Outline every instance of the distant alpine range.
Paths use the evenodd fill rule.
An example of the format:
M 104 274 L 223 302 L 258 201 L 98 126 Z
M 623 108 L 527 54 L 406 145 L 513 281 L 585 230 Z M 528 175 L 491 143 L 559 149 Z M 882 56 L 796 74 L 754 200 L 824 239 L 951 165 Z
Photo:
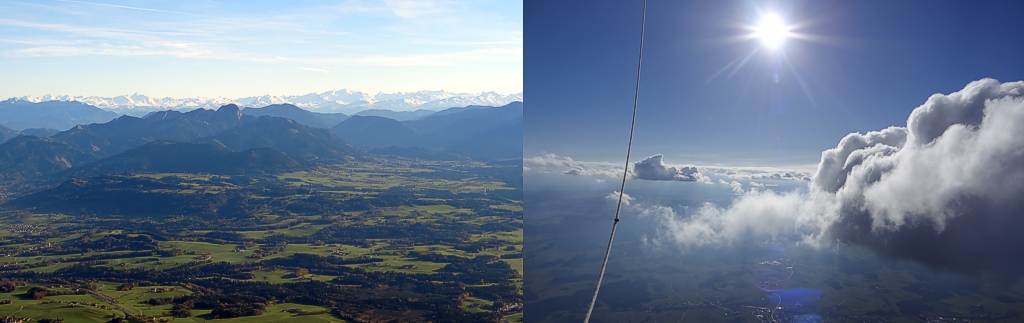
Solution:
M 273 173 L 302 169 L 327 161 L 339 161 L 368 155 L 389 156 L 430 160 L 458 160 L 469 159 L 487 161 L 522 160 L 523 102 L 513 102 L 500 106 L 464 106 L 435 111 L 428 110 L 396 111 L 377 109 L 351 116 L 341 113 L 312 112 L 290 103 L 242 108 L 235 104 L 227 104 L 214 109 L 168 110 L 154 111 L 140 117 L 125 115 L 75 101 L 48 101 L 36 103 L 15 99 L 0 102 L 0 182 L 15 182 L 61 173 L 60 177 L 136 171 L 172 172 L 183 171 L 222 174 L 249 173 Z
M 181 98 L 157 98 L 139 94 L 135 94 L 112 97 L 56 95 L 24 96 L 11 99 L 36 103 L 50 101 L 75 101 L 121 114 L 141 116 L 153 111 L 170 110 L 215 109 L 230 104 L 247 107 L 262 107 L 277 104 L 292 104 L 307 110 L 325 113 L 344 113 L 350 115 L 366 110 L 371 114 L 381 111 L 413 112 L 417 110 L 434 111 L 452 107 L 461 107 L 473 105 L 488 106 L 502 106 L 512 102 L 523 100 L 523 93 L 504 95 L 493 92 L 471 93 L 456 93 L 445 91 L 426 91 L 372 94 L 342 89 L 338 90 L 300 95 L 282 96 L 267 95 L 230 99 L 222 97 L 211 98 L 207 97 Z M 390 115 L 381 115 L 390 118 L 395 118 Z

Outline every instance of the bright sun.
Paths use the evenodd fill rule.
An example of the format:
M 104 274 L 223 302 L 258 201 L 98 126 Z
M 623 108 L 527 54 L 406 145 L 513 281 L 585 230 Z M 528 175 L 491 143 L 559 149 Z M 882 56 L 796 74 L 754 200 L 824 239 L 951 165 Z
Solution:
M 766 14 L 755 29 L 755 37 L 759 38 L 766 47 L 773 50 L 780 48 L 785 39 L 789 36 L 789 27 L 785 25 L 785 24 L 780 17 L 774 14 Z

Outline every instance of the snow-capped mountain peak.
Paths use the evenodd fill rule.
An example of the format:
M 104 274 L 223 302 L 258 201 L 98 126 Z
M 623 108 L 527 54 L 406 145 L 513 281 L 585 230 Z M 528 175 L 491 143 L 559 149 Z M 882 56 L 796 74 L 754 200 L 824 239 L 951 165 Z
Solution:
M 523 93 L 504 95 L 494 92 L 466 93 L 455 93 L 441 90 L 437 91 L 426 91 L 370 94 L 363 92 L 342 89 L 315 93 L 287 96 L 266 95 L 233 99 L 221 97 L 169 98 L 155 98 L 136 93 L 114 97 L 52 95 L 34 96 L 25 96 L 17 99 L 33 102 L 54 101 L 76 101 L 124 114 L 135 115 L 143 115 L 152 111 L 169 110 L 215 109 L 223 105 L 234 104 L 245 107 L 263 107 L 268 105 L 289 103 L 308 110 L 327 113 L 334 113 L 338 112 L 350 114 L 369 109 L 380 109 L 396 111 L 435 110 L 473 105 L 492 106 L 502 106 L 515 101 L 523 101 Z

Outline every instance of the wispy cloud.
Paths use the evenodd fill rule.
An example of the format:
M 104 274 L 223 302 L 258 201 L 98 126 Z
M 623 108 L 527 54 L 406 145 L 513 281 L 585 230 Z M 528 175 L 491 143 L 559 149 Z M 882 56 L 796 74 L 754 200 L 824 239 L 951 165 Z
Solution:
M 448 12 L 451 7 L 451 3 L 447 1 L 423 0 L 384 0 L 384 2 L 387 6 L 396 15 L 403 18 L 415 18 L 427 15 L 434 15 Z
M 84 27 L 65 24 L 49 23 L 41 23 L 21 20 L 7 19 L 0 19 L 0 25 L 19 27 L 41 31 L 48 31 L 60 33 L 55 35 L 50 35 L 51 37 L 58 36 L 63 36 L 60 34 L 67 34 L 97 38 L 132 39 L 138 39 L 138 36 L 148 34 L 147 32 L 142 32 L 134 30 L 107 28 Z
M 470 62 L 510 62 L 522 60 L 522 48 L 485 48 L 476 50 L 456 52 L 447 52 L 428 54 L 400 55 L 389 56 L 383 55 L 378 55 L 350 58 L 343 58 L 328 60 L 325 62 L 330 62 L 348 65 L 402 66 L 453 66 L 460 65 Z
M 227 54 L 223 48 L 216 48 L 214 44 L 247 43 L 229 46 L 235 51 L 270 41 L 297 43 L 317 43 L 321 46 L 333 46 L 331 40 L 354 34 L 346 31 L 328 31 L 294 21 L 302 18 L 293 14 L 255 19 L 239 19 L 224 17 L 183 22 L 149 22 L 128 28 L 112 26 L 84 26 L 71 23 L 54 23 L 0 18 L 0 24 L 51 33 L 33 36 L 31 40 L 59 44 L 71 37 L 79 38 L 79 46 L 43 46 L 4 50 L 8 55 L 49 56 L 99 55 L 164 55 L 187 58 L 236 58 L 248 56 L 260 57 L 264 54 Z M 358 54 L 370 50 L 369 44 L 355 45 L 339 56 L 335 50 L 331 56 L 314 52 L 304 57 L 290 55 L 287 60 L 305 64 L 367 66 L 409 66 L 444 67 L 476 62 L 522 62 L 522 38 L 513 36 L 499 36 L 505 39 L 456 41 L 416 35 L 409 42 L 426 45 L 417 50 L 404 50 L 406 54 Z M 64 2 L 202 17 L 201 15 L 175 11 L 71 0 L 59 0 Z M 435 4 L 411 4 L 399 1 L 392 5 L 400 12 L 436 12 Z M 158 45 L 189 43 L 192 50 L 184 51 Z M 284 55 L 265 55 L 280 60 Z M 82 43 L 81 37 L 92 41 Z
M 171 64 L 158 64 L 128 59 L 106 69 L 110 71 L 129 69 L 135 74 L 185 75 L 180 70 L 168 71 L 163 65 L 192 66 L 190 70 L 217 79 L 246 70 L 301 75 L 301 71 L 330 73 L 335 86 L 348 87 L 356 84 L 372 87 L 364 90 L 388 92 L 435 88 L 472 92 L 496 90 L 505 93 L 521 93 L 522 43 L 521 3 L 518 7 L 499 3 L 419 1 L 346 0 L 329 4 L 318 4 L 269 2 L 256 5 L 242 1 L 222 1 L 184 4 L 173 2 L 132 2 L 117 0 L 57 0 L 40 3 L 7 2 L 0 14 L 0 58 L 0 68 L 9 71 L 30 61 L 56 57 L 81 57 L 87 64 L 61 68 L 65 73 L 81 66 L 96 66 L 90 57 L 166 57 Z M 260 83 L 259 87 L 290 88 L 309 81 L 279 79 L 281 84 Z M 424 67 L 438 73 L 435 77 L 423 77 L 423 70 L 397 69 L 391 67 Z M 228 60 L 232 62 L 211 68 L 207 60 Z M 9 95 L 26 95 L 25 90 L 11 90 Z M 449 76 L 444 72 L 458 70 L 459 77 Z M 54 71 L 50 77 L 67 79 Z M 467 82 L 469 78 L 487 81 Z M 519 74 L 521 79 L 506 77 Z M 318 89 L 325 85 L 309 85 Z
M 146 8 L 127 6 L 114 4 L 98 3 L 82 1 L 68 0 L 56 0 L 60 2 L 83 4 L 98 6 L 126 9 L 141 11 L 154 12 L 166 13 L 201 17 L 200 15 L 184 12 L 166 10 Z
M 58 57 L 96 55 L 107 56 L 167 56 L 183 58 L 228 59 L 263 62 L 270 61 L 269 58 L 251 55 L 220 49 L 214 42 L 190 41 L 181 40 L 199 40 L 208 35 L 195 32 L 147 30 L 139 30 L 112 28 L 85 27 L 66 24 L 42 23 L 10 19 L 0 19 L 0 25 L 25 28 L 33 30 L 56 33 L 47 38 L 17 39 L 8 39 L 0 41 L 13 44 L 26 45 L 22 47 L 0 50 L 0 54 L 8 56 Z
M 190 58 L 191 57 L 202 57 L 211 55 L 210 51 L 194 47 L 188 44 L 175 44 L 168 43 L 155 46 L 129 46 L 104 44 L 97 46 L 36 46 L 13 50 L 12 53 L 20 55 L 31 56 L 47 56 L 51 57 L 93 55 L 122 56 L 169 56 Z

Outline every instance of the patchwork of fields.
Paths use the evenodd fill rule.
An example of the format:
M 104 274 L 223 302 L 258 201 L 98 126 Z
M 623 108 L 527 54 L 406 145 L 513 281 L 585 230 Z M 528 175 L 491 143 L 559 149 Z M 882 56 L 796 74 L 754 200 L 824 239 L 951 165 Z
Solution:
M 372 317 L 406 321 L 431 320 L 521 320 L 523 249 L 521 169 L 468 162 L 430 162 L 407 159 L 382 159 L 321 166 L 310 171 L 256 177 L 179 173 L 126 174 L 80 179 L 34 193 L 31 198 L 61 199 L 64 203 L 44 203 L 3 208 L 0 229 L 0 264 L 4 288 L 0 296 L 0 317 L 62 320 L 66 322 L 107 322 L 117 318 L 140 321 L 202 322 L 211 319 L 262 322 L 299 319 L 315 322 L 358 321 Z M 114 202 L 132 198 L 149 203 L 130 207 Z

